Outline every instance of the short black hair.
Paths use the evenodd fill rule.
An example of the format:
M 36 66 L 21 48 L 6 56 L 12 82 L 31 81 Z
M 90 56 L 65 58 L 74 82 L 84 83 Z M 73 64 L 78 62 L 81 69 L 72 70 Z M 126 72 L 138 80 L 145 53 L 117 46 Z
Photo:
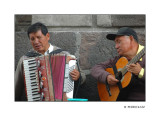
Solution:
M 47 27 L 43 24 L 39 22 L 38 22 L 34 24 L 33 24 L 29 27 L 27 33 L 29 38 L 29 34 L 35 32 L 39 31 L 40 29 L 43 35 L 45 35 L 49 32 L 48 31 Z

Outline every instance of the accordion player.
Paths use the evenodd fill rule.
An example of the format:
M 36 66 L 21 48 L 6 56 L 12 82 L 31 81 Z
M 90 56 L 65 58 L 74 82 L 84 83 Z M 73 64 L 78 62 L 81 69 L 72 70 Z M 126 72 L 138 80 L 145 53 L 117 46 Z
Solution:
M 58 47 L 49 43 L 50 37 L 50 35 L 47 28 L 43 23 L 38 22 L 33 24 L 28 28 L 27 33 L 27 34 L 29 38 L 30 43 L 33 49 L 26 54 L 27 55 L 22 56 L 18 62 L 17 67 L 15 73 L 15 81 L 14 79 L 15 85 L 15 101 L 25 101 L 27 100 L 26 95 L 25 89 L 25 85 L 23 65 L 23 60 L 27 57 L 38 57 L 33 53 L 37 54 L 35 53 L 42 55 L 46 55 L 56 51 L 58 49 L 62 49 Z M 74 69 L 70 74 L 72 78 L 74 81 L 74 86 L 73 97 L 76 98 L 77 96 L 79 85 L 83 83 L 84 82 L 86 78 L 85 73 L 80 73 L 80 70 Z M 43 72 L 44 70 L 43 71 L 39 71 L 39 68 L 38 69 L 38 75 L 40 78 L 39 82 L 37 83 L 41 83 L 38 85 L 43 88 L 43 87 L 45 86 L 41 86 L 44 84 L 43 81 L 45 80 L 41 81 L 41 79 L 40 72 Z M 43 94 L 41 96 L 42 100 L 48 100 L 43 98 L 47 98 L 47 94 L 45 95 L 44 91 L 42 88 L 42 92 L 41 90 L 39 91 Z M 61 51 L 58 53 L 63 53 L 67 55 L 70 55 L 70 53 L 66 51 Z M 54 100 L 59 99 L 55 98 L 56 94 L 53 94 L 50 96 L 54 98 Z M 43 75 L 42 73 L 42 78 L 42 79 L 46 79 L 43 77 L 47 77 Z M 40 70 L 42 70 L 43 69 L 41 67 Z M 77 68 L 79 69 L 78 65 Z M 56 85 L 55 83 L 53 86 Z M 81 78 L 85 77 L 84 78 L 84 79 Z M 51 88 L 50 85 L 49 88 Z M 65 67 L 64 65 L 63 68 Z M 54 86 L 53 88 L 55 89 Z M 65 93 L 67 92 L 62 92 Z M 49 80 L 48 82 L 50 82 Z M 65 96 L 64 94 L 63 96 Z M 31 54 L 32 53 L 34 54 Z M 50 90 L 51 92 L 51 89 Z M 41 84 L 42 83 L 42 85 Z

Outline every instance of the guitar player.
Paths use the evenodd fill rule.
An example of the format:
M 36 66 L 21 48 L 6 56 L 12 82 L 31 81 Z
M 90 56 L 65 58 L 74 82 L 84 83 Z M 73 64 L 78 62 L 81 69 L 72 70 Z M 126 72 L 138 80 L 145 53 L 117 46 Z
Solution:
M 91 70 L 91 75 L 99 82 L 104 83 L 108 82 L 106 83 L 110 86 L 113 86 L 120 82 L 119 80 L 115 78 L 115 76 L 105 70 L 108 68 L 111 68 L 115 66 L 116 62 L 122 57 L 128 58 L 127 59 L 128 61 L 132 60 L 132 58 L 136 56 L 144 47 L 138 43 L 138 38 L 136 32 L 132 29 L 128 27 L 121 27 L 116 34 L 108 34 L 106 37 L 107 39 L 112 40 L 115 42 L 115 47 L 119 55 L 109 60 L 98 64 L 94 66 Z M 117 101 L 145 101 L 145 55 L 138 60 L 138 62 L 127 65 L 126 64 L 127 70 L 129 73 L 130 71 L 132 75 L 131 80 L 128 86 L 124 88 L 120 89 L 120 92 L 116 100 Z

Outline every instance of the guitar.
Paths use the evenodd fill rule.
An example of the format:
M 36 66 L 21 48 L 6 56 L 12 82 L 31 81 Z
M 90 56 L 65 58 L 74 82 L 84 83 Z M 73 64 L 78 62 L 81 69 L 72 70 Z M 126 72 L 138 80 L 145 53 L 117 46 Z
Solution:
M 128 86 L 131 80 L 132 75 L 131 73 L 127 71 L 127 69 L 126 65 L 133 64 L 131 63 L 136 63 L 143 55 L 144 57 L 145 52 L 145 48 L 143 48 L 133 59 L 128 62 L 128 61 L 125 57 L 121 57 L 116 63 L 116 67 L 118 72 L 116 73 L 121 73 L 121 77 L 122 76 L 120 81 L 122 86 L 122 88 L 124 88 Z M 109 94 L 106 88 L 106 85 L 104 83 L 98 82 L 98 90 L 99 96 L 101 101 L 116 101 L 120 92 L 120 90 L 118 86 L 119 85 L 108 85 L 110 86 L 110 90 L 111 96 Z M 107 68 L 106 71 L 115 76 L 116 75 L 118 74 L 114 74 L 113 68 Z

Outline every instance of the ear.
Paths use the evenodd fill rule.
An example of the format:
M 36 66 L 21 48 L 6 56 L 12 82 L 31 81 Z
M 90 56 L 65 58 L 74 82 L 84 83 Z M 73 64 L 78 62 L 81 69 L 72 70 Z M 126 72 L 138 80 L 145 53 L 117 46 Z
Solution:
M 134 41 L 134 38 L 131 34 L 130 38 L 131 42 Z
M 46 36 L 49 41 L 50 38 L 50 34 L 48 33 L 47 32 Z

